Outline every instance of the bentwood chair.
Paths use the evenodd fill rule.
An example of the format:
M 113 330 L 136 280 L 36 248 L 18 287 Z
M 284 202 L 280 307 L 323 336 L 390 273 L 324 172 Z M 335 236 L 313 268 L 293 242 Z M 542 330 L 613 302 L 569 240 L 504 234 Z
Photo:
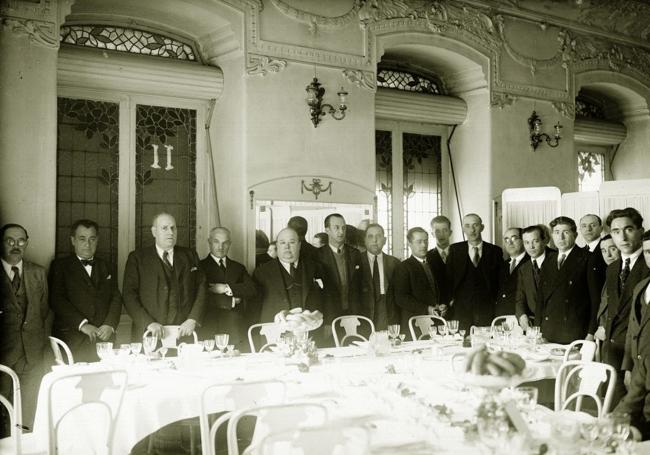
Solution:
M 253 407 L 234 412 L 228 423 L 227 435 L 228 447 L 228 455 L 239 455 L 239 450 L 237 438 L 237 430 L 239 422 L 243 417 L 251 416 L 256 418 L 255 429 L 251 443 L 248 448 L 243 451 L 244 455 L 254 452 L 257 443 L 269 434 L 281 432 L 305 426 L 317 426 L 324 425 L 328 419 L 327 408 L 321 404 L 311 402 L 301 403 L 293 403 L 261 406 Z
M 276 380 L 257 381 L 220 383 L 210 385 L 205 388 L 201 395 L 199 420 L 200 426 L 202 451 L 202 455 L 215 455 L 215 440 L 218 429 L 231 418 L 234 412 L 257 406 L 284 404 L 286 397 L 286 383 Z M 208 415 L 217 412 L 224 412 L 214 422 L 210 423 Z
M 54 355 L 55 361 L 57 365 L 70 365 L 74 364 L 74 359 L 71 351 L 67 344 L 63 341 L 57 338 L 50 336 L 49 338 L 51 347 Z M 67 360 L 63 359 L 62 349 L 65 354 Z
M 517 319 L 516 315 L 503 315 L 494 318 L 491 323 L 491 332 L 493 332 L 495 327 L 506 322 L 506 321 L 512 324 L 512 327 L 518 327 L 519 325 L 518 319 Z
M 612 366 L 603 363 L 578 361 L 572 360 L 563 363 L 558 372 L 555 383 L 555 412 L 567 409 L 571 402 L 575 400 L 575 411 L 581 411 L 583 397 L 590 397 L 596 404 L 598 417 L 604 416 L 609 410 L 617 378 L 616 371 Z M 605 384 L 605 395 L 602 403 L 598 393 L 601 384 Z
M 279 324 L 273 323 L 258 323 L 250 326 L 248 330 L 248 337 L 251 353 L 262 352 L 277 344 L 280 339 L 282 334 L 285 330 L 284 327 Z M 264 336 L 266 341 L 260 349 L 256 350 L 254 338 L 254 332 L 259 330 L 259 335 Z
M 420 340 L 426 336 L 429 336 L 429 332 L 431 327 L 439 325 L 447 325 L 446 320 L 442 317 L 434 315 L 416 315 L 418 316 L 413 316 L 408 320 L 408 324 L 412 340 L 415 341 Z M 415 327 L 419 328 L 420 334 L 419 336 L 416 335 Z
M 580 360 L 584 362 L 590 362 L 594 360 L 597 349 L 597 346 L 595 342 L 582 339 L 583 340 L 575 340 L 569 344 L 564 354 L 563 363 L 569 361 L 572 352 L 574 348 L 580 346 L 579 352 L 580 356 Z
M 367 428 L 362 426 L 340 425 L 333 423 L 328 423 L 322 426 L 296 428 L 277 433 L 272 433 L 265 437 L 255 449 L 249 452 L 250 455 L 280 455 L 301 453 L 305 455 L 357 454 L 368 454 L 370 442 L 370 434 Z
M 360 315 L 346 315 L 335 318 L 332 322 L 332 331 L 336 347 L 344 346 L 346 340 L 353 339 L 358 339 L 364 341 L 368 341 L 368 339 L 359 333 L 358 327 L 363 324 L 369 327 L 369 333 L 371 334 L 375 332 L 375 326 L 371 319 Z M 345 333 L 340 340 L 337 330 L 337 326 L 344 329 Z
M 22 408 L 20 382 L 16 373 L 10 368 L 4 365 L 0 365 L 0 371 L 11 378 L 13 399 L 11 403 L 5 396 L 0 395 L 0 403 L 6 410 L 9 417 L 10 429 L 11 437 L 0 440 L 0 453 L 15 453 L 20 455 L 22 452 Z

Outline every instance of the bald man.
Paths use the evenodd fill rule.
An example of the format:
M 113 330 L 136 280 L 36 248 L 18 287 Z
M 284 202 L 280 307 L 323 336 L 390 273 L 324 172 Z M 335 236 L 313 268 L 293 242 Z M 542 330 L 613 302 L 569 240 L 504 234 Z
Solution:
M 159 337 L 163 334 L 163 325 L 180 325 L 179 336 L 190 336 L 202 318 L 206 290 L 205 277 L 199 266 L 199 258 L 195 251 L 176 245 L 177 237 L 177 230 L 175 218 L 167 213 L 160 213 L 153 217 L 151 231 L 156 243 L 153 247 L 141 248 L 130 253 L 125 267 L 123 287 L 123 299 L 127 311 L 133 320 L 134 328 L 132 335 L 133 340 L 140 340 L 147 329 Z

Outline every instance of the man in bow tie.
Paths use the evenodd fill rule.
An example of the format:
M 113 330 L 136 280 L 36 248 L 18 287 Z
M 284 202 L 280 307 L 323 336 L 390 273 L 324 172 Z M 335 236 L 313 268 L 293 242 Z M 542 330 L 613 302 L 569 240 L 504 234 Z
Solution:
M 163 212 L 153 217 L 151 231 L 156 245 L 141 248 L 131 252 L 127 260 L 124 275 L 123 295 L 125 306 L 134 323 L 131 339 L 140 340 L 146 330 L 159 337 L 163 335 L 163 325 L 179 325 L 179 336 L 183 337 L 192 335 L 202 317 L 206 290 L 205 277 L 199 266 L 199 258 L 195 251 L 177 245 L 177 226 L 173 216 Z
M 54 312 L 54 320 L 53 335 L 67 343 L 71 350 L 75 361 L 98 361 L 95 345 L 98 341 L 113 341 L 121 313 L 122 301 L 110 264 L 95 256 L 99 239 L 99 225 L 92 220 L 82 219 L 72 224 L 70 232 L 70 240 L 74 250 L 74 254 L 53 260 L 50 269 L 50 305 Z

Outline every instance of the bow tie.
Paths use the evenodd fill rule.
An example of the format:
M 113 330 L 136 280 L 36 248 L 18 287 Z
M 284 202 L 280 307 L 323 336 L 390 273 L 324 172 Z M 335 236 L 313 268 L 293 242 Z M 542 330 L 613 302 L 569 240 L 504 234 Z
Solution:
M 93 267 L 95 263 L 95 261 L 96 260 L 92 259 L 87 260 L 83 259 L 82 258 L 81 263 L 84 267 L 89 266 Z

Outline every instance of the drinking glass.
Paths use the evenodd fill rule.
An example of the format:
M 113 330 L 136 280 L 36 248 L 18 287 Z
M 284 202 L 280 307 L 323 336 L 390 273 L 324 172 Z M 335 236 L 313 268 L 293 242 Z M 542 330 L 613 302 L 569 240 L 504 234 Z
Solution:
M 142 343 L 138 342 L 135 342 L 130 344 L 130 349 L 132 354 L 137 355 L 141 352 L 142 348 Z
M 222 352 L 223 352 L 226 347 L 227 347 L 229 339 L 229 334 L 225 334 L 221 333 L 223 334 L 216 334 L 215 337 L 215 343 L 217 348 Z
M 147 356 L 151 356 L 157 345 L 158 341 L 158 337 L 153 335 L 143 336 L 142 346 L 143 345 L 144 352 Z
M 450 333 L 453 335 L 454 335 L 458 332 L 459 328 L 459 321 L 457 320 L 451 320 L 446 322 Z
M 118 355 L 123 359 L 128 358 L 128 357 L 131 352 L 131 348 L 130 344 L 126 343 L 128 344 L 121 344 L 119 348 Z
M 163 360 L 164 360 L 168 351 L 168 348 L 163 346 L 158 351 L 161 355 Z
M 96 344 L 96 350 L 97 354 L 100 359 L 100 360 L 104 360 L 108 358 L 112 355 L 113 343 L 111 342 L 99 342 L 97 343 Z
M 429 327 L 428 333 L 430 337 L 431 340 L 436 340 L 438 336 L 437 326 L 433 325 Z
M 401 330 L 400 324 L 390 324 L 392 325 L 388 325 L 388 332 L 391 339 L 394 344 L 395 339 L 396 340 L 400 333 L 400 328 Z
M 461 337 L 465 338 L 466 333 L 466 329 L 459 329 L 459 333 L 461 336 Z
M 437 326 L 438 333 L 444 338 L 448 333 L 448 328 L 446 324 L 442 324 Z
M 205 352 L 210 352 L 214 350 L 215 344 L 215 340 L 213 339 L 207 339 L 203 341 L 204 349 L 207 351 Z

